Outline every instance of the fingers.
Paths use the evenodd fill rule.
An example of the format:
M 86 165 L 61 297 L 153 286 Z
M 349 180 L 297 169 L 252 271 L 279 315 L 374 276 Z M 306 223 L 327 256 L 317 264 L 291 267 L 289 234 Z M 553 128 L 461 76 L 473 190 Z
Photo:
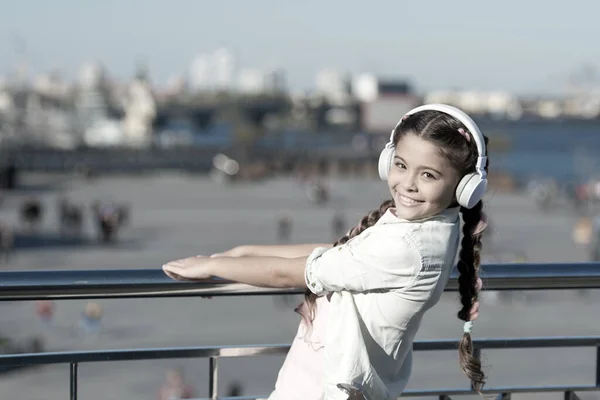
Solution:
M 179 268 L 175 265 L 171 263 L 167 263 L 162 266 L 163 272 L 165 272 L 167 274 L 171 273 L 172 274 L 176 274 L 176 272 Z
M 205 257 L 200 255 L 198 256 L 190 257 L 182 259 L 171 261 L 163 265 L 163 267 L 168 267 L 171 271 L 176 272 L 178 271 L 181 272 L 186 268 L 194 265 L 198 258 L 202 258 Z
M 482 289 L 483 283 L 481 279 L 481 278 L 478 277 L 476 283 L 476 290 L 479 291 Z
M 163 270 L 167 276 L 174 280 L 181 281 L 187 281 L 192 280 L 182 276 L 175 272 L 176 271 L 180 270 L 180 268 L 176 266 L 174 266 L 170 263 L 163 265 L 162 270 L 163 268 Z M 212 299 L 213 296 L 199 296 L 202 298 L 208 299 Z
M 176 261 L 172 261 L 172 262 L 162 265 L 163 271 L 178 274 L 183 271 L 181 264 Z
M 178 281 L 185 280 L 187 279 L 183 277 L 164 268 L 163 269 L 163 270 L 167 276 L 174 280 L 180 280 Z
M 163 272 L 173 279 L 178 280 L 186 280 L 185 276 L 185 259 L 178 260 L 172 261 L 167 263 L 162 266 Z
M 212 276 L 207 272 L 207 268 L 206 262 L 208 258 L 204 256 L 194 256 L 183 259 L 171 261 L 162 266 L 163 271 L 171 278 L 179 280 L 199 280 L 208 279 Z

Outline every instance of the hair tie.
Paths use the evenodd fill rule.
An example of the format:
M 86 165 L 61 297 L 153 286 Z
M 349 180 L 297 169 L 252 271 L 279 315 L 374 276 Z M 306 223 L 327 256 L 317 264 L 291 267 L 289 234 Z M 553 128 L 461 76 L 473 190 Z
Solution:
M 471 142 L 471 138 L 469 133 L 466 132 L 463 128 L 459 128 L 458 131 L 467 141 L 469 143 Z
M 464 325 L 463 329 L 464 333 L 470 334 L 472 330 L 473 325 L 473 321 L 468 321 L 464 323 Z
M 476 291 L 478 292 L 482 289 L 483 283 L 481 278 L 479 277 L 477 277 L 476 282 Z
M 481 213 L 481 219 L 473 229 L 471 232 L 472 237 L 473 236 L 481 234 L 487 227 L 488 225 L 488 218 L 486 213 L 482 212 Z

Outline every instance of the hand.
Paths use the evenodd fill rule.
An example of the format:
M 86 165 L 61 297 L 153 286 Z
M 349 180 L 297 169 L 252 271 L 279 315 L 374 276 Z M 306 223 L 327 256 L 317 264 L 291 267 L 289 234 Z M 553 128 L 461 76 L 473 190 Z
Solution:
M 211 278 L 213 276 L 209 271 L 208 264 L 209 258 L 201 255 L 168 262 L 162 266 L 162 268 L 166 275 L 175 280 L 198 280 Z
M 246 251 L 246 250 L 244 246 L 237 246 L 229 250 L 219 253 L 212 254 L 210 257 L 212 258 L 225 257 L 241 257 L 245 255 Z

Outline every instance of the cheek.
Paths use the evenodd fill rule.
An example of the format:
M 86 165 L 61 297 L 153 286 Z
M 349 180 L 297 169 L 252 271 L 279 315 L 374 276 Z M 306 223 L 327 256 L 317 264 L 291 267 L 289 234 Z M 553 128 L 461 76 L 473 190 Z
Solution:
M 446 184 L 440 184 L 430 188 L 430 201 L 436 203 L 447 203 L 451 203 L 455 198 L 455 186 Z
M 389 186 L 392 187 L 398 184 L 399 180 L 399 176 L 398 171 L 397 171 L 395 166 L 393 166 L 389 173 L 387 181 Z

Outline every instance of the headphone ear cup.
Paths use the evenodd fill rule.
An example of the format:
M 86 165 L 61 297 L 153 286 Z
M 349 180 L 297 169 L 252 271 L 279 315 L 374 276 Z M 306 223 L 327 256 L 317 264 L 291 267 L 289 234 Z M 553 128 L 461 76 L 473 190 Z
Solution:
M 389 171 L 391 167 L 393 159 L 394 154 L 394 150 L 393 146 L 388 143 L 382 151 L 380 155 L 378 165 L 378 169 L 379 175 L 381 180 L 387 180 L 389 175 Z
M 459 183 L 456 190 L 456 198 L 459 205 L 468 209 L 472 208 L 482 199 L 487 187 L 487 179 L 483 178 L 478 173 L 472 173 L 464 176 Z

